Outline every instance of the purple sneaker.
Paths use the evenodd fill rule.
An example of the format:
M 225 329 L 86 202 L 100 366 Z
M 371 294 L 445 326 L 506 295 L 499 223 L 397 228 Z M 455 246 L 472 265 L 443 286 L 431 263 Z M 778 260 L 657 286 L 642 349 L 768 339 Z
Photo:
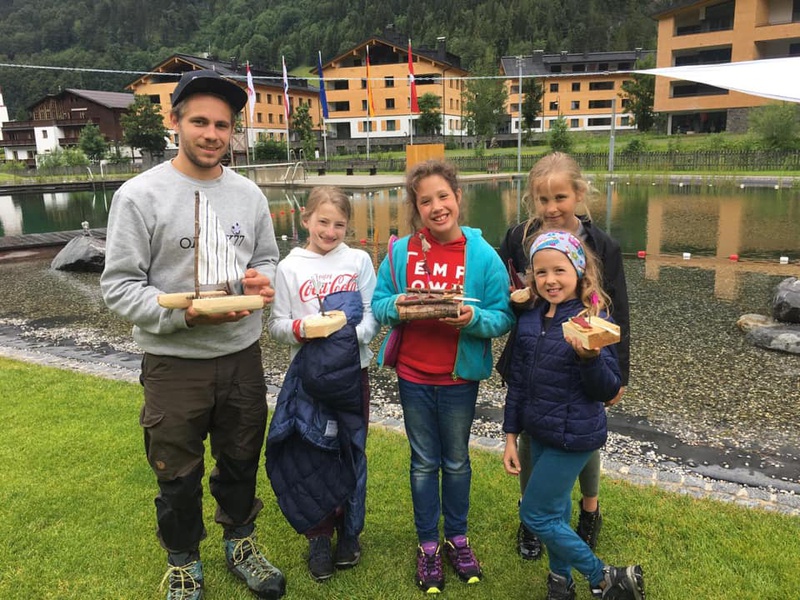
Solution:
M 459 578 L 469 584 L 478 583 L 482 577 L 482 571 L 479 563 L 469 543 L 469 539 L 464 535 L 460 535 L 446 540 L 445 547 L 448 559 L 455 570 Z
M 427 594 L 438 594 L 444 589 L 444 578 L 441 554 L 441 548 L 438 542 L 434 541 L 432 542 L 425 542 L 419 545 L 417 551 L 417 562 L 416 581 L 418 586 Z

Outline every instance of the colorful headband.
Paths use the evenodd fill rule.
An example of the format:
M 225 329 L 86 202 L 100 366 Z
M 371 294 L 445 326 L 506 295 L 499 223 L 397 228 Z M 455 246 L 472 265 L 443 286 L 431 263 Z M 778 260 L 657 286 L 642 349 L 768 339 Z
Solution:
M 564 253 L 573 265 L 580 279 L 586 271 L 586 255 L 580 240 L 568 232 L 558 231 L 548 231 L 538 236 L 530 248 L 529 257 L 531 262 L 535 253 L 544 249 L 554 249 Z

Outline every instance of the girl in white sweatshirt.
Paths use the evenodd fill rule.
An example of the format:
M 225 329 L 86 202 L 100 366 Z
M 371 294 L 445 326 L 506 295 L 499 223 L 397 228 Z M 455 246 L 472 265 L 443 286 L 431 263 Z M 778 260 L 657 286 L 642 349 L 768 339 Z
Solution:
M 369 385 L 367 368 L 373 355 L 368 346 L 380 328 L 371 311 L 371 302 L 376 283 L 375 271 L 370 256 L 363 250 L 350 248 L 344 241 L 351 215 L 351 204 L 346 194 L 338 187 L 320 186 L 314 188 L 309 195 L 301 223 L 309 232 L 307 246 L 295 248 L 278 264 L 274 287 L 275 295 L 268 324 L 270 334 L 276 340 L 290 345 L 292 360 L 305 341 L 303 318 L 320 313 L 320 300 L 331 293 L 342 291 L 359 291 L 363 302 L 363 318 L 356 328 L 362 369 L 363 413 L 367 424 L 369 419 Z M 345 535 L 339 526 L 342 515 L 337 513 L 305 533 L 309 541 L 309 555 L 308 564 L 312 577 L 320 582 L 331 578 L 335 568 L 347 568 L 355 566 L 360 561 L 360 547 L 358 536 Z M 331 541 L 335 527 L 339 532 L 335 555 L 331 552 Z

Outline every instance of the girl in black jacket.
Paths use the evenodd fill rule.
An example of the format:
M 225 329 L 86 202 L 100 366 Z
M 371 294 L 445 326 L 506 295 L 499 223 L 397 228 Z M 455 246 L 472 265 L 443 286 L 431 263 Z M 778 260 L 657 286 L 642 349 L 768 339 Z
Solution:
M 529 266 L 528 249 L 533 239 L 544 230 L 561 230 L 570 232 L 580 239 L 596 256 L 602 268 L 602 287 L 610 299 L 609 311 L 621 329 L 621 342 L 617 345 L 622 383 L 621 391 L 607 406 L 613 405 L 620 399 L 628 383 L 629 371 L 629 319 L 628 296 L 620 246 L 615 240 L 592 223 L 586 207 L 587 197 L 595 191 L 583 177 L 579 165 L 568 155 L 557 152 L 545 156 L 534 165 L 529 173 L 528 196 L 530 219 L 509 229 L 500 247 L 500 255 L 509 268 L 519 274 L 524 274 Z M 579 477 L 581 491 L 580 514 L 577 533 L 594 549 L 602 523 L 599 507 L 600 451 L 594 453 Z M 517 538 L 517 550 L 524 559 L 534 560 L 541 556 L 541 541 L 520 522 Z M 524 432 L 519 439 L 521 460 L 520 489 L 523 494 L 530 474 L 528 436 Z M 498 365 L 501 375 L 508 360 L 510 351 L 509 340 Z

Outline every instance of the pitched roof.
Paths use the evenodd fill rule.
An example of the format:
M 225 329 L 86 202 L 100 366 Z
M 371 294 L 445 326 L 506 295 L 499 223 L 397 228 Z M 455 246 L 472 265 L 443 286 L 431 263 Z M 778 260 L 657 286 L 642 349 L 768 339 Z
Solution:
M 105 106 L 110 109 L 127 109 L 134 101 L 134 94 L 94 90 L 85 90 L 68 88 L 63 91 L 89 100 L 99 105 Z

